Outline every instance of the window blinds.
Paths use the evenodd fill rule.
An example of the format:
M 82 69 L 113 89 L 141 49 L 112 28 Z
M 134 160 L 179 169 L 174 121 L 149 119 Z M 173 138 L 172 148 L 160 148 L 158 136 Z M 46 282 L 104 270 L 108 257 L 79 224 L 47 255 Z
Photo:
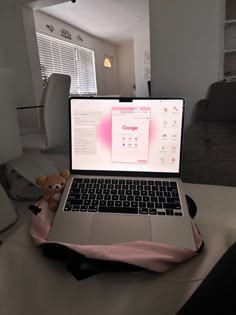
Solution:
M 70 94 L 97 94 L 97 90 L 95 68 L 94 52 L 91 50 L 59 40 L 43 34 L 37 33 L 37 38 L 40 62 L 41 65 L 42 75 L 49 77 L 53 73 L 61 73 L 70 75 L 71 79 L 71 87 Z

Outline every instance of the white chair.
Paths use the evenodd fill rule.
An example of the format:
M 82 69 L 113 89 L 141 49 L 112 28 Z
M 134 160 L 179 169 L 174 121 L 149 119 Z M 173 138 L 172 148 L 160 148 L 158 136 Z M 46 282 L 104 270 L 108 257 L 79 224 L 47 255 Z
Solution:
M 35 184 L 35 178 L 40 175 L 47 175 L 58 171 L 54 166 L 41 152 L 42 151 L 60 147 L 68 146 L 69 142 L 69 97 L 71 78 L 67 75 L 54 73 L 50 76 L 46 90 L 44 92 L 41 103 L 43 107 L 41 118 L 41 123 L 42 127 L 41 130 L 29 130 L 29 133 L 25 130 L 21 137 L 21 141 L 24 153 L 22 157 L 9 163 L 10 167 L 26 178 L 31 183 Z
M 9 161 L 17 158 L 21 156 L 22 150 L 18 125 L 16 109 L 16 102 L 15 79 L 15 75 L 13 71 L 9 69 L 1 68 L 0 71 L 0 149 L 0 165 L 4 164 Z M 14 208 L 1 184 L 0 185 L 0 232 L 12 225 L 16 221 L 18 217 Z
M 45 150 L 57 147 L 62 147 L 68 145 L 69 141 L 69 98 L 71 79 L 69 75 L 54 73 L 49 77 L 48 84 L 43 94 L 41 103 L 43 106 L 40 123 L 42 127 L 41 132 L 38 130 L 27 132 L 24 131 L 24 133 L 21 137 L 23 149 L 34 149 Z

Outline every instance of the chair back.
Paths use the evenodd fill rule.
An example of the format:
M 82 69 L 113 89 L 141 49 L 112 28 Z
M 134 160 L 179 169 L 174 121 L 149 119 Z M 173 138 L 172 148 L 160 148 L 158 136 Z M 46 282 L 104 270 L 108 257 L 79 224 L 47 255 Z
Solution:
M 16 82 L 15 73 L 13 70 L 5 68 L 0 68 L 0 164 L 4 164 L 6 162 L 14 159 L 18 157 L 22 154 L 22 148 L 20 139 L 20 135 L 17 116 L 16 101 Z
M 236 81 L 229 82 L 225 81 L 219 81 L 221 82 L 216 82 L 211 85 L 209 89 L 207 99 L 208 97 L 208 104 L 206 110 L 205 116 L 205 120 L 209 121 L 236 122 Z
M 68 145 L 69 141 L 69 98 L 71 79 L 69 75 L 62 74 L 54 73 L 50 76 L 46 90 L 43 96 L 44 104 L 44 127 L 46 135 L 47 143 L 47 148 L 51 148 L 55 147 Z

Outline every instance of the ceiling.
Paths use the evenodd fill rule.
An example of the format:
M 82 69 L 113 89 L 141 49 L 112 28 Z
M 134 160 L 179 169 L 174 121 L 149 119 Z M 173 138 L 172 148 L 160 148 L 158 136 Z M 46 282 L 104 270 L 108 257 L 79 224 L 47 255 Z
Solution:
M 39 10 L 59 19 L 86 32 L 98 37 L 117 44 L 131 39 L 134 33 L 149 30 L 149 0 L 77 0 L 75 4 L 70 1 Z

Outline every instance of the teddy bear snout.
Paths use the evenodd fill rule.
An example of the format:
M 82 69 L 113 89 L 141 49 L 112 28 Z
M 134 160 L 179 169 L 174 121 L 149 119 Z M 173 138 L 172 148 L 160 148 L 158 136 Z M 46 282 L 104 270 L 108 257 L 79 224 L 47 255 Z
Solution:
M 57 184 L 54 186 L 55 191 L 56 190 L 60 190 L 62 186 L 63 185 Z

